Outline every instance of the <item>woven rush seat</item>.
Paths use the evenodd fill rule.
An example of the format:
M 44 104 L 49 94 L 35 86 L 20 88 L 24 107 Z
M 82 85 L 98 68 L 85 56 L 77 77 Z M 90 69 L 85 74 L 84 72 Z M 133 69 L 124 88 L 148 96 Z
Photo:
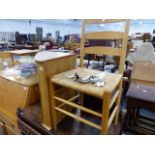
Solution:
M 92 70 L 84 68 L 77 68 L 64 73 L 61 73 L 56 75 L 52 78 L 52 82 L 59 85 L 72 89 L 97 97 L 102 99 L 104 94 L 105 90 L 110 91 L 115 89 L 118 85 L 122 77 L 122 75 L 121 74 L 105 73 L 106 74 L 104 82 L 105 82 L 105 86 L 101 87 L 97 87 L 91 83 L 88 83 L 84 84 L 77 81 L 75 81 L 72 79 L 67 78 L 67 75 L 76 73 L 83 77 L 86 76 L 95 76 L 103 73 L 103 72 L 95 70 Z

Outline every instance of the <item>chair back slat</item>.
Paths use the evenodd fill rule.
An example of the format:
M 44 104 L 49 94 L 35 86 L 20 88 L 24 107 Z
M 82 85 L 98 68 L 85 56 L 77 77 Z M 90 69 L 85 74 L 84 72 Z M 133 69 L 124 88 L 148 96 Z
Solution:
M 119 48 L 107 47 L 97 46 L 93 46 L 95 47 L 90 47 L 84 48 L 84 54 L 100 54 L 114 56 L 121 56 L 121 49 Z
M 123 32 L 119 32 L 109 31 L 103 31 L 101 32 L 93 32 L 85 33 L 85 39 L 107 39 L 111 40 L 118 39 L 123 39 Z
M 114 23 L 123 22 L 127 20 L 125 19 L 85 19 L 85 23 L 88 24 L 101 24 Z
M 106 20 L 98 19 L 86 19 L 82 21 L 82 30 L 81 35 L 80 54 L 80 66 L 83 67 L 83 63 L 85 54 L 101 54 L 105 55 L 116 56 L 120 57 L 119 62 L 119 68 L 118 70 L 120 74 L 123 74 L 125 61 L 126 54 L 127 48 L 128 37 L 129 27 L 129 20 L 127 19 L 104 19 Z M 91 32 L 85 32 L 86 26 L 92 24 L 100 24 L 117 23 L 121 23 L 119 22 L 124 22 L 124 31 L 120 32 L 114 31 L 109 31 Z M 113 47 L 99 46 L 85 47 L 85 41 L 90 39 L 97 40 L 117 40 L 122 41 L 122 43 L 121 47 Z

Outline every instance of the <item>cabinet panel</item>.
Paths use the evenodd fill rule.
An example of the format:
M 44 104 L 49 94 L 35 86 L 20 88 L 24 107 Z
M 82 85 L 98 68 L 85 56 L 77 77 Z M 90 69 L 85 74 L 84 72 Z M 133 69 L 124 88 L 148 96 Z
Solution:
M 27 98 L 28 96 L 29 91 L 29 87 L 23 86 L 19 84 L 13 82 L 2 78 L 0 78 L 0 111 L 6 114 L 11 118 L 11 119 L 16 120 L 16 109 L 19 107 L 25 107 Z

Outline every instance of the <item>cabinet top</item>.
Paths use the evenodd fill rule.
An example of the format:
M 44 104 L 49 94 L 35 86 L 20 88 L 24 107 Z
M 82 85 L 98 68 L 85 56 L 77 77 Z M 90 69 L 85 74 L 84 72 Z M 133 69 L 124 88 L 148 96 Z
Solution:
M 38 50 L 34 50 L 22 49 L 24 50 L 20 50 L 8 51 L 8 53 L 16 55 L 20 55 L 18 56 L 23 55 L 32 55 L 37 53 L 38 52 L 40 51 Z
M 50 60 L 62 58 L 68 56 L 72 56 L 75 54 L 71 53 L 58 52 L 48 51 L 42 51 L 44 52 L 40 52 L 35 55 L 34 60 L 37 62 L 41 62 L 50 61 Z
M 29 76 L 30 77 L 23 77 L 19 75 L 18 75 L 14 72 L 9 69 L 10 71 L 6 70 L 0 71 L 0 78 L 2 78 L 16 83 L 20 84 L 24 86 L 28 86 L 28 87 L 38 84 L 38 78 L 37 74 Z

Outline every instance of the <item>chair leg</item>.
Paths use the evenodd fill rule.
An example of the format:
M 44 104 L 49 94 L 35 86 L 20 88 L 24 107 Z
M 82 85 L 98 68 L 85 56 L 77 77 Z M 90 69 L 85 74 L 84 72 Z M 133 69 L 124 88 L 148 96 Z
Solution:
M 118 121 L 119 111 L 120 104 L 122 92 L 122 82 L 120 82 L 119 88 L 120 92 L 118 97 L 116 101 L 117 110 L 116 113 L 114 120 L 114 124 L 117 125 Z
M 104 95 L 104 100 L 103 98 L 104 104 L 103 102 L 102 116 L 101 132 L 101 134 L 105 135 L 108 134 L 108 125 L 109 111 L 110 96 L 111 94 L 109 92 L 105 92 Z
M 119 111 L 119 107 L 120 107 L 117 103 L 117 109 L 114 120 L 114 125 L 117 125 L 118 121 Z

